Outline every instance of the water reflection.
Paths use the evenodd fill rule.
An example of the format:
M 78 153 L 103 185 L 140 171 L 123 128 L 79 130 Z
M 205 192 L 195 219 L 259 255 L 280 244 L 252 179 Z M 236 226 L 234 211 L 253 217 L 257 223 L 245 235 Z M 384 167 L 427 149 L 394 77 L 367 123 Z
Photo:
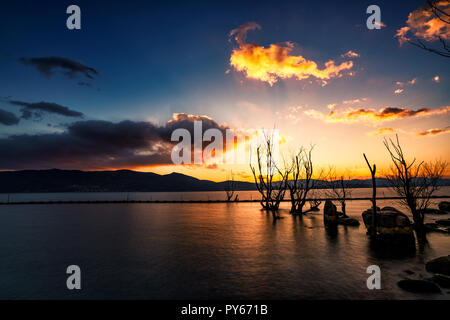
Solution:
M 271 214 L 261 210 L 258 203 L 222 204 L 187 204 L 52 205 L 14 206 L 2 206 L 2 222 L 0 226 L 0 250 L 3 262 L 0 267 L 0 298 L 65 298 L 204 299 L 349 299 L 444 298 L 448 296 L 419 296 L 402 291 L 395 285 L 404 275 L 405 268 L 425 277 L 424 262 L 450 252 L 450 239 L 447 235 L 435 234 L 429 236 L 430 245 L 421 252 L 412 253 L 403 251 L 393 254 L 387 249 L 372 248 L 362 223 L 359 227 L 339 226 L 333 230 L 324 228 L 322 212 L 311 212 L 304 216 L 289 215 L 289 203 L 284 203 L 279 214 L 283 217 L 274 224 Z M 84 288 L 76 297 L 64 288 L 67 264 L 79 264 L 84 272 Z M 380 265 L 382 272 L 383 290 L 368 290 L 366 268 L 373 264 Z M 362 201 L 348 203 L 348 215 L 361 221 L 361 213 L 369 204 Z M 382 206 L 392 204 L 386 201 Z

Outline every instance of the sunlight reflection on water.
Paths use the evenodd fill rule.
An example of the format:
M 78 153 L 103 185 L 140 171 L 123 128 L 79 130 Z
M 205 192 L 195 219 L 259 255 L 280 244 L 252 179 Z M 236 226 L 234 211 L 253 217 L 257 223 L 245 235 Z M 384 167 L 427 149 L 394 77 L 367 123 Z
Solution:
M 421 295 L 408 293 L 398 288 L 395 282 L 406 277 L 405 269 L 413 271 L 412 278 L 425 278 L 431 276 L 424 270 L 424 261 L 450 253 L 450 237 L 442 234 L 429 234 L 430 245 L 421 252 L 395 259 L 386 258 L 370 249 L 364 226 L 354 227 L 339 226 L 336 236 L 327 234 L 323 225 L 322 211 L 311 213 L 304 217 L 292 217 L 288 212 L 288 203 L 282 204 L 281 215 L 285 218 L 273 223 L 271 216 L 260 210 L 258 203 L 220 204 L 111 204 L 21 205 L 1 207 L 0 242 L 1 263 L 0 268 L 0 298 L 78 298 L 221 299 L 225 298 L 280 299 L 448 299 L 450 295 Z M 82 291 L 76 292 L 67 290 L 65 268 L 72 263 L 82 268 Z M 366 286 L 366 268 L 373 264 L 380 265 L 382 273 L 382 290 L 368 290 Z M 369 201 L 353 201 L 348 204 L 348 214 L 361 220 L 361 212 L 370 206 Z M 380 201 L 380 206 L 397 205 L 392 201 Z

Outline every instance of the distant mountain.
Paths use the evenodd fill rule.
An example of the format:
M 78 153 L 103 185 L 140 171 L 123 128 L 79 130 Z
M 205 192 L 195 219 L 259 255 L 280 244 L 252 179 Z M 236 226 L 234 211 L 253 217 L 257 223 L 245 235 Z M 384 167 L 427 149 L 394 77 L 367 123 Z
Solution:
M 34 170 L 6 171 L 0 172 L 0 193 L 45 192 L 115 192 L 138 191 L 144 192 L 173 191 L 223 191 L 228 182 L 215 182 L 207 180 L 200 180 L 196 178 L 177 173 L 173 173 L 165 175 L 160 175 L 149 172 L 139 172 L 128 170 L 106 171 L 90 171 L 68 170 L 50 169 L 52 170 Z M 370 179 L 364 180 L 354 179 L 349 181 L 349 187 L 359 188 L 372 187 Z M 245 182 L 235 181 L 235 190 L 255 190 L 254 184 L 250 182 Z M 382 178 L 377 178 L 377 187 L 383 187 L 388 186 L 386 179 Z M 316 187 L 325 187 L 325 181 L 317 180 Z M 444 179 L 441 184 L 450 186 L 450 179 Z

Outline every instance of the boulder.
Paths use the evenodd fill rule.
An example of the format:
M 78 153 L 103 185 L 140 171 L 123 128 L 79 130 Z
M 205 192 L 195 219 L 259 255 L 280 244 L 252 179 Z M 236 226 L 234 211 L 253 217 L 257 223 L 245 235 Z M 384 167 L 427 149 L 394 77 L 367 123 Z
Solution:
M 377 211 L 376 219 L 377 229 L 377 233 L 381 235 L 398 235 L 413 236 L 413 227 L 408 217 L 397 209 L 392 207 L 385 207 Z M 368 230 L 372 227 L 372 218 L 373 212 L 372 208 L 365 210 L 362 214 L 363 220 L 365 225 Z
M 422 209 L 417 211 L 424 214 L 428 214 L 441 215 L 446 214 L 449 212 L 437 209 L 428 208 L 426 209 Z
M 337 213 L 337 209 L 335 205 L 333 204 L 331 200 L 326 200 L 324 207 L 324 225 L 327 226 L 331 225 L 335 226 L 337 223 L 338 217 Z
M 338 217 L 337 222 L 338 224 L 350 226 L 359 226 L 360 224 L 360 222 L 356 219 L 348 217 Z
M 426 263 L 426 269 L 428 272 L 446 275 L 446 276 L 450 276 L 450 255 L 446 256 L 443 256 L 432 260 Z
M 450 277 L 445 275 L 440 274 L 436 274 L 432 277 L 432 281 L 433 281 L 439 285 L 440 287 L 445 288 L 450 288 Z
M 450 226 L 450 217 L 449 219 L 444 219 L 438 220 L 437 219 L 436 224 L 444 226 Z
M 441 210 L 445 211 L 450 212 L 450 202 L 448 201 L 443 201 L 441 202 L 440 202 L 438 206 L 440 210 Z
M 398 282 L 397 285 L 404 290 L 411 292 L 418 293 L 441 293 L 441 291 L 439 287 L 433 282 L 426 280 L 418 280 L 406 279 Z
M 424 225 L 427 233 L 428 232 L 438 232 L 443 233 L 450 234 L 450 228 L 441 226 L 436 223 L 426 223 Z

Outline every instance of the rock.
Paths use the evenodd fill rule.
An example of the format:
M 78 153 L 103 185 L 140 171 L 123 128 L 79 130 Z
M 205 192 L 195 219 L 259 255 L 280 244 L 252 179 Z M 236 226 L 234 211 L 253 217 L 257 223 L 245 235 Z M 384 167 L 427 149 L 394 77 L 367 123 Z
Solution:
M 397 285 L 404 290 L 411 292 L 420 293 L 441 293 L 441 291 L 439 287 L 434 283 L 430 281 L 424 280 L 418 280 L 406 279 L 398 282 Z
M 337 223 L 338 216 L 337 213 L 337 209 L 335 205 L 330 201 L 332 200 L 326 200 L 324 207 L 324 225 L 327 226 L 331 225 L 335 226 Z
M 432 260 L 426 263 L 426 269 L 428 272 L 446 275 L 446 276 L 450 276 L 450 255 L 446 256 L 443 256 Z
M 445 275 L 439 274 L 435 274 L 432 278 L 432 280 L 440 286 L 444 288 L 450 288 L 450 277 Z
M 337 222 L 338 224 L 352 226 L 359 226 L 360 224 L 360 222 L 356 219 L 348 217 L 338 217 Z
M 427 233 L 428 232 L 437 232 L 449 234 L 450 232 L 450 228 L 447 228 L 440 226 L 436 223 L 425 223 L 424 225 Z
M 440 210 L 441 210 L 445 211 L 450 212 L 450 202 L 446 201 L 441 201 L 443 202 L 440 202 L 438 206 Z
M 403 271 L 409 275 L 411 275 L 415 273 L 416 272 L 414 272 L 410 270 L 405 270 Z
M 450 217 L 449 219 L 444 219 L 438 220 L 437 219 L 436 224 L 444 226 L 450 226 Z
M 449 212 L 437 209 L 429 209 L 431 208 L 427 209 L 418 210 L 418 212 L 425 214 L 430 214 L 441 215 L 446 214 Z
M 377 229 L 377 233 L 381 235 L 389 235 L 414 237 L 413 232 L 413 227 L 408 217 L 397 209 L 392 207 L 385 207 L 377 211 L 376 219 Z M 365 225 L 368 230 L 372 227 L 372 218 L 373 212 L 372 208 L 365 210 L 362 214 L 363 220 Z

